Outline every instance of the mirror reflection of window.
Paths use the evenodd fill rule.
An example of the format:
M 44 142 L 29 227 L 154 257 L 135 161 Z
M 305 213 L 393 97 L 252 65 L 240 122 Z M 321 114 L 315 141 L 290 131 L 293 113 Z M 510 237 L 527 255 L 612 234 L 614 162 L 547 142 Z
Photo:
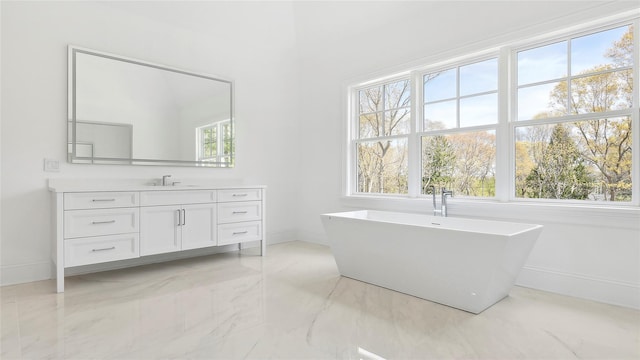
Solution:
M 196 157 L 198 161 L 225 163 L 230 163 L 232 160 L 232 142 L 233 136 L 231 123 L 228 119 L 196 128 Z

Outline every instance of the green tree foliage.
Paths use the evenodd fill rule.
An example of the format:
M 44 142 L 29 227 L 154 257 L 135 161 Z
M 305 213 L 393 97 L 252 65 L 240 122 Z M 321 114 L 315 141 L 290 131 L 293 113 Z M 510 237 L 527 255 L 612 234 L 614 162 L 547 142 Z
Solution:
M 447 137 L 439 135 L 423 138 L 423 175 L 422 179 L 423 193 L 430 194 L 433 187 L 437 188 L 450 186 L 454 178 L 454 172 L 456 160 L 456 156 L 452 144 L 448 141 Z
M 540 139 L 533 142 L 522 142 L 520 146 L 525 146 L 532 150 L 537 147 L 537 155 L 530 152 L 530 158 L 527 160 L 522 148 L 515 150 L 518 160 L 516 172 L 516 188 L 519 196 L 580 199 L 585 198 L 583 189 L 574 190 L 575 183 L 558 184 L 552 192 L 552 185 L 546 182 L 555 177 L 559 181 L 563 179 L 569 181 L 581 181 L 590 176 L 595 185 L 590 190 L 593 196 L 600 192 L 604 193 L 604 199 L 612 201 L 631 200 L 631 165 L 632 157 L 631 116 L 615 117 L 576 122 L 569 125 L 574 131 L 568 133 L 581 164 L 556 160 L 549 154 L 549 149 L 562 152 L 569 149 L 546 146 L 544 156 L 540 159 Z M 569 84 L 565 82 L 559 82 L 550 94 L 551 112 L 538 114 L 536 118 L 545 118 L 557 116 L 597 113 L 632 108 L 632 72 L 629 68 L 633 62 L 633 45 L 632 36 L 633 30 L 630 26 L 628 31 L 603 54 L 610 59 L 610 63 L 595 66 L 585 70 Z M 534 165 L 523 184 L 523 172 L 531 161 Z M 554 127 L 555 141 L 561 140 Z M 558 168 L 561 163 L 569 167 L 565 169 Z M 529 127 L 531 131 L 544 127 Z
M 470 196 L 482 196 L 486 197 L 495 195 L 495 176 L 494 172 L 495 156 L 495 136 L 493 132 L 480 131 L 476 132 L 458 133 L 450 135 L 423 136 L 423 165 L 422 188 L 424 194 L 430 194 L 432 186 L 436 188 L 446 187 L 461 195 Z
M 592 179 L 584 165 L 583 160 L 574 141 L 563 124 L 556 124 L 553 129 L 548 146 L 544 150 L 542 158 L 531 171 L 525 180 L 527 196 L 534 198 L 571 199 L 586 199 L 589 195 Z
M 461 194 L 469 196 L 495 196 L 494 166 L 495 162 L 495 134 L 491 132 L 474 132 L 472 133 L 463 133 L 452 135 L 452 142 L 456 156 L 456 160 L 455 165 L 456 169 L 455 184 L 454 190 Z

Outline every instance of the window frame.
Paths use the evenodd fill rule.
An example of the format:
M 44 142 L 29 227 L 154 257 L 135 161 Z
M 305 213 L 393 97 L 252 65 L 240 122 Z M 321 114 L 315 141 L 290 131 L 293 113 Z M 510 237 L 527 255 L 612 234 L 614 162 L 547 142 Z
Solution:
M 348 136 L 349 142 L 349 157 L 347 162 L 349 164 L 349 192 L 354 195 L 369 196 L 394 197 L 409 197 L 411 189 L 411 164 L 408 165 L 408 193 L 380 193 L 362 192 L 358 191 L 358 144 L 370 142 L 378 140 L 386 140 L 407 139 L 408 153 L 408 158 L 411 151 L 410 137 L 414 130 L 414 104 L 413 97 L 414 89 L 412 85 L 411 77 L 406 73 L 380 79 L 373 82 L 362 83 L 350 89 L 350 96 L 349 117 L 354 120 L 349 122 Z M 374 87 L 383 87 L 388 84 L 399 82 L 405 80 L 409 82 L 411 93 L 410 97 L 411 101 L 409 108 L 411 115 L 409 120 L 410 124 L 409 133 L 375 137 L 360 138 L 359 119 L 360 114 L 359 109 L 360 103 L 359 92 Z M 384 117 L 385 109 L 380 110 Z
M 418 162 L 416 171 L 418 179 L 415 179 L 419 187 L 415 196 L 419 198 L 431 197 L 432 195 L 422 194 L 422 138 L 426 136 L 432 136 L 456 134 L 484 131 L 495 131 L 496 135 L 496 168 L 498 168 L 497 155 L 498 157 L 498 129 L 501 122 L 500 107 L 500 87 L 501 81 L 500 56 L 499 51 L 493 50 L 479 55 L 474 55 L 460 59 L 454 62 L 447 63 L 443 63 L 437 66 L 423 68 L 413 73 L 412 79 L 416 82 L 416 86 L 419 90 L 416 95 L 419 102 L 416 111 L 415 122 L 416 128 L 415 137 L 417 148 L 414 153 Z M 497 88 L 495 92 L 497 96 L 497 116 L 495 124 L 490 124 L 462 127 L 460 125 L 460 100 L 493 93 L 493 91 L 485 91 L 477 93 L 464 95 L 460 95 L 460 68 L 466 66 L 486 61 L 492 59 L 496 59 L 498 63 L 497 72 Z M 456 100 L 456 127 L 452 128 L 437 130 L 424 130 L 424 108 L 425 104 L 424 93 L 424 76 L 433 73 L 441 71 L 446 71 L 451 69 L 456 69 L 457 78 L 456 83 L 456 97 L 443 101 Z M 492 200 L 497 198 L 497 171 L 496 174 L 496 196 L 488 197 L 462 196 L 463 199 L 484 200 Z M 457 194 L 457 198 L 461 197 Z
M 539 41 L 531 41 L 518 45 L 509 46 L 509 63 L 511 68 L 515 69 L 509 76 L 510 84 L 509 99 L 510 109 L 508 125 L 509 155 L 509 176 L 508 180 L 509 190 L 507 200 L 511 202 L 578 205 L 591 206 L 595 205 L 636 206 L 640 205 L 640 181 L 638 159 L 640 159 L 640 147 L 637 141 L 640 137 L 639 104 L 639 53 L 640 42 L 639 33 L 640 18 L 637 17 L 583 28 L 576 31 L 566 31 L 554 36 L 549 36 Z M 568 123 L 606 118 L 615 118 L 630 115 L 632 127 L 632 156 L 633 156 L 631 173 L 632 183 L 632 198 L 630 202 L 620 202 L 585 200 L 522 198 L 516 196 L 516 187 L 515 178 L 516 168 L 515 157 L 516 129 L 520 127 L 550 124 Z M 532 49 L 563 41 L 569 42 L 573 39 L 620 27 L 625 26 L 633 26 L 634 48 L 634 62 L 631 69 L 633 74 L 632 107 L 628 109 L 578 114 L 569 113 L 561 116 L 538 119 L 518 120 L 518 97 L 517 60 L 518 52 Z M 574 75 L 570 74 L 571 59 L 567 58 L 567 74 L 558 80 L 570 82 L 574 79 L 584 77 L 584 75 Z M 543 83 L 549 83 L 558 82 L 557 78 Z M 535 82 L 526 85 L 539 84 L 544 82 Z M 570 87 L 567 96 L 572 96 Z M 571 49 L 569 44 L 567 48 L 570 55 Z M 612 71 L 619 71 L 624 68 L 618 68 Z
M 502 44 L 496 47 L 459 56 L 404 70 L 393 75 L 380 77 L 346 86 L 347 96 L 347 137 L 345 171 L 343 193 L 347 198 L 397 198 L 422 199 L 430 195 L 422 194 L 421 138 L 425 135 L 447 134 L 494 129 L 496 136 L 496 148 L 495 197 L 454 197 L 453 202 L 486 201 L 520 204 L 560 205 L 588 207 L 638 207 L 640 203 L 640 58 L 640 16 L 627 14 L 605 22 L 593 22 L 550 33 Z M 516 128 L 547 123 L 572 122 L 627 115 L 631 117 L 632 131 L 632 201 L 609 201 L 553 199 L 516 198 L 515 159 Z M 632 73 L 633 78 L 632 107 L 627 109 L 585 114 L 572 114 L 540 120 L 518 120 L 517 98 L 518 94 L 517 73 L 517 56 L 518 52 L 615 28 L 632 25 L 634 43 Z M 385 194 L 357 192 L 357 159 L 359 90 L 403 79 L 409 78 L 411 89 L 411 123 L 408 138 L 408 194 Z M 456 68 L 459 73 L 459 67 L 490 59 L 498 57 L 498 118 L 495 124 L 459 128 L 459 112 L 457 116 L 458 127 L 450 129 L 425 131 L 423 127 L 424 107 L 423 86 L 423 76 L 430 73 Z M 578 74 L 572 75 L 568 73 L 563 79 L 567 81 L 585 76 Z M 457 89 L 457 104 L 461 97 Z

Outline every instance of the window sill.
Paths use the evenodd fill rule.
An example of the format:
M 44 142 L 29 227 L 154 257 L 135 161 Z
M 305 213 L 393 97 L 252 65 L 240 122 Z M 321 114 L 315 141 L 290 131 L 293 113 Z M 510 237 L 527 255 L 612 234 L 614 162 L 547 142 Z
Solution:
M 452 198 L 448 200 L 448 208 L 449 216 L 456 217 L 464 217 L 525 222 L 536 222 L 596 226 L 603 226 L 632 229 L 640 231 L 640 207 L 633 205 L 619 205 L 575 204 L 546 203 L 531 201 L 513 202 L 501 202 L 493 200 L 483 200 L 461 199 Z M 341 197 L 341 204 L 348 208 L 367 209 L 432 214 L 433 208 L 431 198 L 387 197 L 382 197 L 363 195 L 350 195 Z

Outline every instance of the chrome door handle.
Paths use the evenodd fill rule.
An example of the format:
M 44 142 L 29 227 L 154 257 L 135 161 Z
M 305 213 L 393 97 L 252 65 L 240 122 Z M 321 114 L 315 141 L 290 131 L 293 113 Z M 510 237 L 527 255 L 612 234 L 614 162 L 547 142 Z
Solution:
M 186 225 L 186 211 L 184 208 L 182 211 L 182 224 L 183 226 Z
M 239 235 L 248 233 L 248 231 L 243 231 L 239 232 L 233 232 L 232 235 Z

